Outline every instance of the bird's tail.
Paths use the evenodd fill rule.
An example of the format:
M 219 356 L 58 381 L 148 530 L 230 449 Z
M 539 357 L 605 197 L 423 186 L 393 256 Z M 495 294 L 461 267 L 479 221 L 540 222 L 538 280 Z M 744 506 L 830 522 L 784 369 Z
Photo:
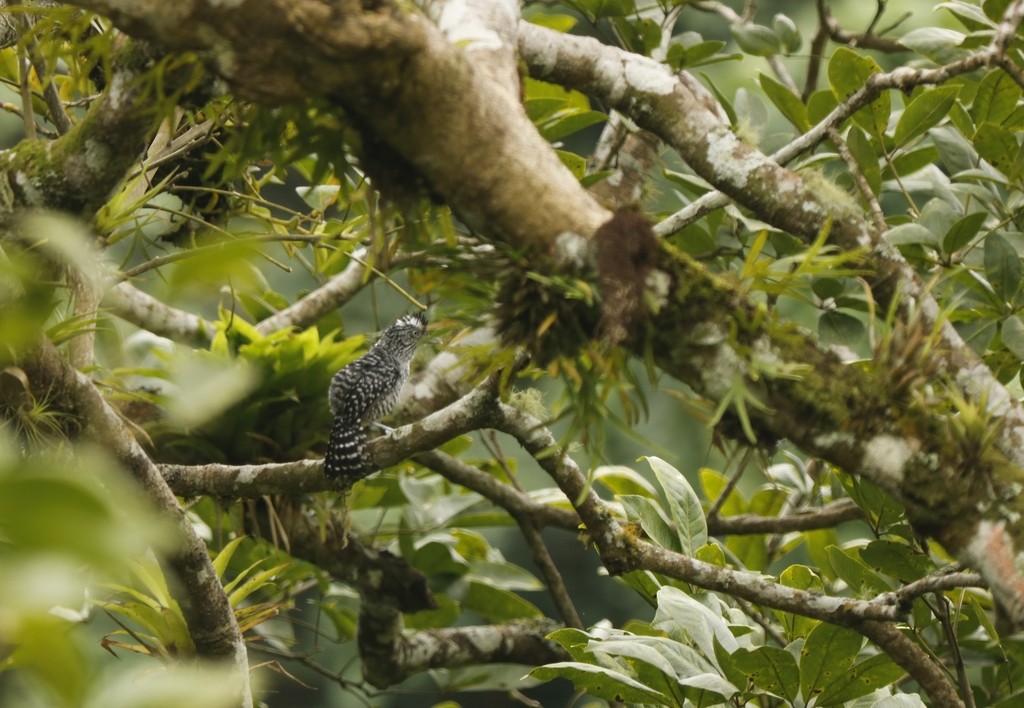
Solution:
M 335 416 L 324 460 L 324 475 L 332 479 L 347 479 L 356 480 L 366 476 L 370 471 L 370 465 L 364 450 L 367 440 L 366 434 L 360 422 L 353 423 L 340 416 Z

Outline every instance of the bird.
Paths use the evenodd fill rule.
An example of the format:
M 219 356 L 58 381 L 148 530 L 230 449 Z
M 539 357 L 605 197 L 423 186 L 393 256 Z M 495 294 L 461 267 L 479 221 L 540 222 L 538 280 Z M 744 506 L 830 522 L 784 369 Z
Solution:
M 353 481 L 363 478 L 373 471 L 365 453 L 367 439 L 365 426 L 378 421 L 392 410 L 398 401 L 401 390 L 409 375 L 410 365 L 419 341 L 426 331 L 427 319 L 423 313 L 401 316 L 382 332 L 377 340 L 366 354 L 340 369 L 332 378 L 328 392 L 329 405 L 334 416 L 324 461 L 324 475 L 331 479 L 344 479 Z

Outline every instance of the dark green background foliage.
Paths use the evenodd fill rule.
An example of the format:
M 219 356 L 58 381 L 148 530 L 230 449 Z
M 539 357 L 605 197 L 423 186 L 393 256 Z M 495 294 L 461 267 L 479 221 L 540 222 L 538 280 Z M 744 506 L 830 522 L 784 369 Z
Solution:
M 184 55 L 148 68 L 146 102 L 170 136 L 199 136 L 185 153 L 135 167 L 96 214 L 63 216 L 60 208 L 7 222 L 34 236 L 0 241 L 0 699 L 4 705 L 230 705 L 234 699 L 218 668 L 178 661 L 196 649 L 165 567 L 156 561 L 176 540 L 124 477 L 115 456 L 88 442 L 88 422 L 56 402 L 62 391 L 38 392 L 18 362 L 42 333 L 65 352 L 94 335 L 96 355 L 83 368 L 156 463 L 254 465 L 319 459 L 331 424 L 325 393 L 332 373 L 364 352 L 376 332 L 400 314 L 429 306 L 432 328 L 413 366 L 422 371 L 447 351 L 466 388 L 492 378 L 496 397 L 551 430 L 630 537 L 732 573 L 731 579 L 808 592 L 803 597 L 870 601 L 919 581 L 962 571 L 945 551 L 913 529 L 899 501 L 852 469 L 840 469 L 784 441 L 760 438 L 763 382 L 814 380 L 804 364 L 761 357 L 751 343 L 745 367 L 710 401 L 660 371 L 643 336 L 630 353 L 597 337 L 602 301 L 592 264 L 553 274 L 530 252 L 471 229 L 353 116 L 323 98 L 271 107 L 212 92 L 198 57 Z M 525 518 L 413 457 L 355 485 L 351 492 L 310 495 L 200 494 L 181 501 L 209 549 L 247 643 L 258 700 L 265 705 L 493 706 L 502 705 L 920 705 L 927 689 L 887 650 L 841 616 L 779 608 L 765 597 L 712 591 L 652 569 L 609 577 L 580 524 Z M 1024 145 L 1024 90 L 1006 70 L 983 67 L 880 93 L 814 148 L 788 162 L 822 200 L 872 222 L 924 281 L 942 316 L 1017 398 L 1024 364 Z M 525 4 L 526 20 L 657 59 L 696 78 L 716 98 L 729 125 L 745 144 L 770 155 L 805 134 L 880 72 L 953 63 L 987 46 L 1008 2 L 760 3 L 749 17 L 738 4 L 579 0 Z M 936 335 L 902 319 L 866 287 L 865 251 L 840 251 L 825 228 L 814 240 L 773 227 L 768 216 L 729 204 L 658 237 L 756 306 L 756 322 L 722 322 L 733 344 L 762 325 L 792 339 L 811 335 L 865 373 L 887 372 L 907 408 L 944 418 L 950 447 L 992 467 L 994 428 L 983 407 L 953 395 L 928 362 Z M 549 634 L 562 659 L 535 666 L 484 663 L 419 673 L 385 690 L 364 678 L 355 639 L 366 596 L 331 566 L 294 552 L 287 525 L 298 515 L 324 530 L 338 517 L 365 544 L 388 550 L 424 576 L 436 606 L 402 617 L 407 632 L 553 619 L 570 625 L 540 560 L 548 557 L 581 621 Z M 976 706 L 1013 705 L 1023 681 L 1020 640 L 997 629 L 992 597 L 971 578 L 907 597 L 894 628 Z M 52 86 L 76 124 L 107 85 L 119 35 L 110 22 L 55 9 L 44 11 L 19 43 L 0 51 L 5 147 L 27 146 L 19 59 L 33 57 L 49 72 L 26 79 L 41 142 L 57 137 L 45 91 Z M 593 96 L 523 76 L 525 114 L 585 187 L 620 178 L 615 166 L 590 160 L 613 111 Z M 531 454 L 516 438 L 481 425 L 438 450 L 526 498 L 570 515 L 574 504 L 544 470 L 555 450 Z M 76 277 L 104 292 L 121 280 L 199 321 L 186 337 L 157 337 L 107 301 L 83 314 L 72 294 Z M 714 189 L 671 150 L 659 148 L 635 205 L 656 225 Z M 266 332 L 259 323 L 342 277 L 350 290 L 311 322 Z M 820 42 L 817 5 L 830 11 L 845 34 Z M 801 529 L 787 518 L 843 510 L 833 522 Z M 501 338 L 480 344 L 472 334 L 493 321 Z M 420 399 L 391 423 L 410 423 L 424 413 Z M 737 530 L 728 520 L 760 520 L 757 530 Z M 1009 61 L 1024 75 L 1015 34 Z M 175 71 L 196 77 L 173 90 Z

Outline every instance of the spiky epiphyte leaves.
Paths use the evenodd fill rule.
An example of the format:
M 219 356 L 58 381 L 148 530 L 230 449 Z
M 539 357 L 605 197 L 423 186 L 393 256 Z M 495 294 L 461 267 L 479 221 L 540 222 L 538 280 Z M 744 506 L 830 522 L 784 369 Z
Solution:
M 62 412 L 52 409 L 45 400 L 41 400 L 33 394 L 28 377 L 20 367 L 9 366 L 0 371 L 0 427 L 10 426 L 15 436 L 22 444 L 26 450 L 43 449 L 55 438 L 61 437 L 67 434 L 66 426 L 71 422 L 71 418 Z
M 559 357 L 574 358 L 593 336 L 596 331 L 600 315 L 595 291 L 586 281 L 570 276 L 551 276 L 529 271 L 515 263 L 503 274 L 496 296 L 495 314 L 498 330 L 504 343 L 510 346 L 522 346 L 537 365 L 546 366 Z
M 937 371 L 938 364 L 936 348 L 941 339 L 941 330 L 947 319 L 945 313 L 936 318 L 932 324 L 927 324 L 922 312 L 914 304 L 917 300 L 897 295 L 893 300 L 886 316 L 883 333 L 873 343 L 873 366 L 888 376 L 892 383 L 892 390 L 898 393 L 908 393 L 918 390 L 920 384 L 933 378 Z

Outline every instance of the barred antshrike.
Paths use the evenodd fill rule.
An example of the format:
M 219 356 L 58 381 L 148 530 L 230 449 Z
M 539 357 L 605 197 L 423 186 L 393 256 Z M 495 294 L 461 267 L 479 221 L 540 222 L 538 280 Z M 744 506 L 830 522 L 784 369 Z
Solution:
M 324 472 L 327 477 L 359 479 L 372 471 L 364 450 L 367 439 L 364 425 L 378 420 L 389 413 L 397 403 L 401 389 L 409 375 L 409 369 L 418 341 L 426 331 L 426 317 L 421 314 L 403 316 L 382 332 L 379 338 L 364 356 L 342 368 L 333 376 L 329 390 L 329 400 L 334 419 L 324 460 Z

